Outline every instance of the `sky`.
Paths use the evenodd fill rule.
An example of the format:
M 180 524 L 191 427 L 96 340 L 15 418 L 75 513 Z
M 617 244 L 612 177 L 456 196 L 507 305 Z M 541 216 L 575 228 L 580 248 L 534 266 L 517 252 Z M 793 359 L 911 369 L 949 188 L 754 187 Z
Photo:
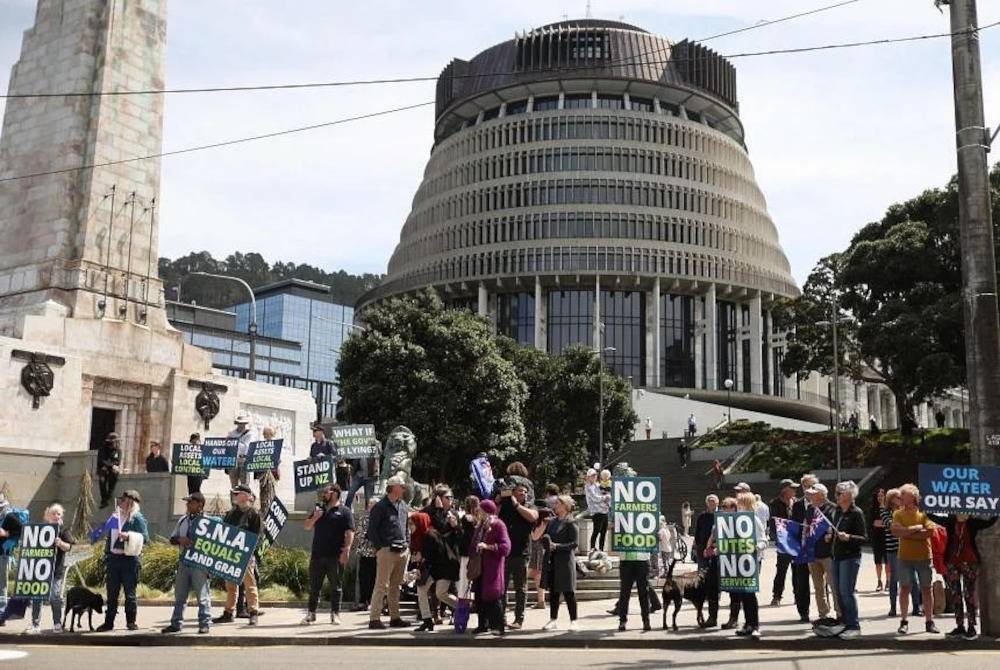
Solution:
M 945 183 L 956 170 L 949 39 L 802 54 L 735 58 L 740 105 L 750 157 L 796 280 L 801 284 L 819 258 L 844 248 L 858 228 L 881 217 L 889 205 Z M 173 257 L 203 249 L 220 258 L 236 250 L 260 252 L 269 261 L 290 261 L 352 272 L 384 272 L 432 148 L 433 106 L 281 138 L 163 159 L 160 219 L 161 256 Z M 468 58 L 524 29 L 586 14 L 586 0 L 368 1 L 168 0 L 166 82 L 168 88 L 246 85 L 437 75 L 452 58 Z M 344 118 L 434 100 L 434 82 L 294 91 L 168 95 L 165 104 L 164 150 L 171 150 Z M 948 17 L 934 9 L 932 0 L 860 0 L 828 12 L 705 42 L 721 54 L 950 32 Z M 593 18 L 622 19 L 673 40 L 697 39 L 830 4 L 836 0 L 592 0 Z M 18 59 L 22 32 L 33 24 L 35 0 L 0 0 L 0 91 L 6 91 L 8 69 Z M 1000 29 L 982 32 L 987 125 L 997 126 L 1000 113 Z M 979 2 L 980 26 L 1000 20 L 1000 2 Z

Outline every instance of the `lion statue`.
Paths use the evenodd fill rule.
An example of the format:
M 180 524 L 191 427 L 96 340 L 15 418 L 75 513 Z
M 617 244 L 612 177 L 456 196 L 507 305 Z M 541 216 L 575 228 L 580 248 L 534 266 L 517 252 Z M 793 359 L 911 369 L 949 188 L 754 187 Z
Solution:
M 383 456 L 379 478 L 374 491 L 379 498 L 385 495 L 387 480 L 393 476 L 401 476 L 406 482 L 402 500 L 412 507 L 420 506 L 429 493 L 428 487 L 424 484 L 415 481 L 412 476 L 413 461 L 417 451 L 416 439 L 413 433 L 409 428 L 400 425 L 391 430 L 384 445 Z

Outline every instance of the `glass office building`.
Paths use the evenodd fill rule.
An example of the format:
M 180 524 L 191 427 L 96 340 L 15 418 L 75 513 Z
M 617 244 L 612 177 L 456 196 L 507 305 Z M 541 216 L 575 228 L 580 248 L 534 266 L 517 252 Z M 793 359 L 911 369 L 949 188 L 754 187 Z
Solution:
M 606 363 L 637 386 L 719 390 L 731 378 L 735 392 L 784 393 L 783 381 L 771 376 L 781 357 L 782 334 L 773 332 L 770 310 L 775 300 L 799 294 L 763 195 L 756 182 L 739 115 L 735 67 L 713 51 L 688 39 L 676 43 L 625 23 L 587 19 L 546 25 L 489 48 L 469 60 L 455 59 L 445 67 L 437 82 L 435 145 L 389 264 L 386 280 L 359 299 L 358 307 L 435 286 L 451 306 L 468 307 L 493 320 L 498 331 L 524 343 L 556 354 L 575 343 L 602 351 Z

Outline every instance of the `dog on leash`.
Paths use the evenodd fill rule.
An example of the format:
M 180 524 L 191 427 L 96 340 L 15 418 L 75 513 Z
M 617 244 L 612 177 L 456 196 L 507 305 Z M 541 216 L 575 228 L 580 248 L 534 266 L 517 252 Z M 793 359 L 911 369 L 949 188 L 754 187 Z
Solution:
M 678 631 L 677 616 L 684 599 L 690 601 L 697 610 L 697 622 L 700 627 L 704 622 L 703 608 L 707 599 L 706 592 L 706 585 L 707 569 L 702 569 L 673 577 L 673 571 L 677 560 L 671 560 L 662 590 L 663 610 L 663 618 L 662 629 L 667 630 L 668 603 L 673 603 L 672 630 Z
M 69 631 L 74 633 L 76 625 L 82 626 L 82 615 L 87 612 L 89 629 L 93 632 L 92 617 L 94 612 L 102 615 L 104 606 L 104 597 L 82 586 L 76 586 L 69 589 L 66 596 L 64 619 L 69 615 L 70 621 Z

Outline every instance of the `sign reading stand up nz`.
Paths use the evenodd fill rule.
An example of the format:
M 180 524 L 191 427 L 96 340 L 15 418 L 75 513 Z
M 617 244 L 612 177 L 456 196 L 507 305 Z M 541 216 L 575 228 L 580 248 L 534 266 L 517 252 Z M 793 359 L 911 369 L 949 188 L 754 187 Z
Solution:
M 334 460 L 329 456 L 317 459 L 307 459 L 294 462 L 294 484 L 296 493 L 312 491 L 322 488 L 334 482 L 333 476 L 334 468 Z

